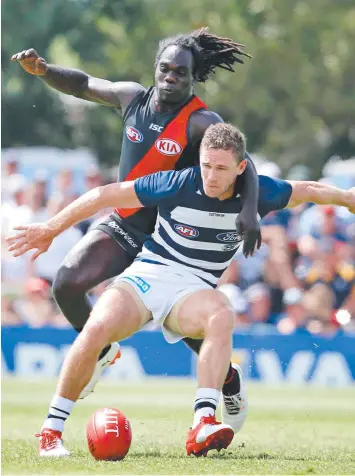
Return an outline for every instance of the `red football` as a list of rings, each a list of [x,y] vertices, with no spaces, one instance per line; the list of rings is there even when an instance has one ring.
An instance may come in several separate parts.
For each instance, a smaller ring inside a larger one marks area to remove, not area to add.
[[[130,423],[124,414],[118,410],[113,408],[100,408],[92,416],[87,426],[87,437],[89,449],[93,457],[98,460],[106,460],[113,461],[122,460],[127,454],[131,444],[132,436]]]

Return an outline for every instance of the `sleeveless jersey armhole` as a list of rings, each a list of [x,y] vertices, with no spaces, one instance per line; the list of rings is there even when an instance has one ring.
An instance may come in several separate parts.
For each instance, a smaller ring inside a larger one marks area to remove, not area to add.
[[[151,87],[146,90],[144,90],[138,93],[127,106],[125,111],[123,115],[123,122],[125,122],[128,114],[129,114],[134,106],[141,101],[141,100],[144,95],[149,93],[152,87]]]
[[[191,113],[191,115],[189,118],[189,119],[186,124],[186,134],[187,142],[191,144],[193,147],[200,142],[201,142],[202,138],[194,144],[192,144],[192,139],[190,131],[190,123],[192,115]],[[208,110],[207,106],[204,103],[200,108],[195,110],[194,112],[198,112],[202,110]],[[200,99],[196,96],[195,95],[193,96],[198,98],[196,99]]]

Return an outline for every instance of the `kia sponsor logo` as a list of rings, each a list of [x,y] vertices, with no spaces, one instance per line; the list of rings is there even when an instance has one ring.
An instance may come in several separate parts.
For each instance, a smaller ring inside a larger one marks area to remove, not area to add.
[[[171,139],[157,139],[155,143],[155,146],[158,151],[165,155],[170,155],[168,156],[176,155],[180,154],[182,151],[182,147],[180,144],[175,141]]]
[[[198,230],[195,229],[189,226],[180,224],[175,224],[174,227],[177,232],[181,235],[188,238],[196,238],[199,234]]]
[[[220,241],[225,242],[237,242],[238,240],[238,236],[237,232],[224,232],[226,233],[221,233],[217,235],[217,239]]]
[[[137,143],[139,143],[143,141],[143,134],[137,129],[131,126],[126,126],[126,130],[125,128],[127,138],[132,142]]]

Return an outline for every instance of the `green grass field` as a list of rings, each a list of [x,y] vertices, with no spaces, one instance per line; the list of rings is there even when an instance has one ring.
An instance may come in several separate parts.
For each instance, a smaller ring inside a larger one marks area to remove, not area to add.
[[[277,388],[249,383],[249,417],[242,431],[234,437],[234,441],[228,449],[220,453],[210,452],[207,458],[186,457],[185,452],[185,435],[191,423],[195,383],[183,380],[147,380],[143,383],[112,385],[101,383],[94,394],[78,404],[66,426],[65,439],[67,448],[73,453],[70,458],[53,461],[41,459],[37,456],[37,441],[33,436],[38,431],[47,412],[49,402],[56,382],[25,382],[21,380],[5,379],[2,384],[2,474],[187,474],[355,474],[355,389]],[[133,440],[130,452],[123,462],[97,462],[89,455],[85,435],[86,424],[92,412],[102,406],[112,406],[121,409],[132,422]]]

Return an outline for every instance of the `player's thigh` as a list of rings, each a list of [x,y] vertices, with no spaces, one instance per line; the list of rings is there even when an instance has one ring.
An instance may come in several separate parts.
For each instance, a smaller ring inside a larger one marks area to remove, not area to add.
[[[164,322],[165,326],[175,332],[186,336],[198,339],[204,337],[207,323],[209,318],[225,308],[230,309],[230,302],[223,294],[216,290],[212,289],[206,289],[191,293],[183,297],[174,305]]]
[[[150,311],[146,308],[133,288],[130,284],[122,282],[118,282],[106,289],[97,302],[94,307],[84,330],[91,332],[94,336],[96,331],[102,340],[108,343],[124,339],[137,331],[152,318]]]
[[[92,230],[87,233],[72,249],[65,258],[58,273],[57,279],[75,287],[83,287],[87,291],[98,284],[119,274],[131,264],[134,259],[119,243],[106,233],[100,230]]]

